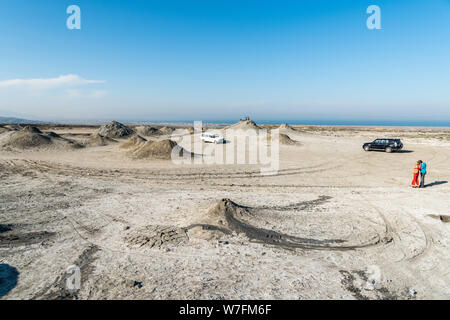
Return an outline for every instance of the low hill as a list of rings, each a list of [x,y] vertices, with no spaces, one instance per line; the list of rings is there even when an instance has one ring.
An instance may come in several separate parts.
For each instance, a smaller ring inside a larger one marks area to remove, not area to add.
[[[75,148],[80,148],[83,146],[78,143],[69,139],[64,138],[53,132],[44,133],[37,128],[32,126],[28,126],[20,130],[14,130],[1,135],[0,138],[0,147],[4,148],[7,147],[17,149],[23,149],[56,148],[70,149]]]
[[[173,150],[178,153],[179,156],[184,156],[184,157],[188,156],[193,156],[192,154],[181,147],[175,142],[171,140],[167,139],[166,140],[156,141],[147,141],[143,146],[132,153],[132,157],[138,159],[154,159],[169,160],[172,158],[172,154]]]
[[[132,129],[116,121],[111,122],[100,127],[100,128],[97,133],[102,136],[110,138],[121,138],[129,136],[135,133],[136,132]]]

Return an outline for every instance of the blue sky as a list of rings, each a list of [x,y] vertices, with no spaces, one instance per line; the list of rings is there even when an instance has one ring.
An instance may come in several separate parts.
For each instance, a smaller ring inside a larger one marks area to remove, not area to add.
[[[390,119],[400,117],[405,120],[429,120],[450,121],[450,0],[414,1],[345,0],[285,1],[213,1],[75,0],[1,0],[0,5],[0,109],[3,113],[37,117],[44,119],[190,120],[231,120],[247,115],[259,120],[278,119]],[[69,30],[66,26],[66,8],[73,3],[81,8],[82,30]],[[381,30],[368,30],[366,7],[376,3],[381,9]]]

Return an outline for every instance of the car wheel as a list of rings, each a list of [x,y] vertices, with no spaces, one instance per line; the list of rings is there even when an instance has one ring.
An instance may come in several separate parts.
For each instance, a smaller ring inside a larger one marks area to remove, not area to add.
[[[369,146],[365,146],[364,149],[365,151],[369,151],[370,150]]]
[[[392,152],[392,148],[390,147],[388,147],[384,150],[388,153],[391,153]]]

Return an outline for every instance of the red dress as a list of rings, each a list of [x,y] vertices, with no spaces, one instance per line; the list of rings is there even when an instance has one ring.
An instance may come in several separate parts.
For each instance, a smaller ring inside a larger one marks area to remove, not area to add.
[[[421,166],[417,165],[414,167],[413,174],[412,186],[419,186],[419,179],[420,167]]]

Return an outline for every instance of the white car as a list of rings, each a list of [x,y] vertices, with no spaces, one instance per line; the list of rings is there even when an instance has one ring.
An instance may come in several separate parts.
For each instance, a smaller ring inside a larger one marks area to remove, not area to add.
[[[224,143],[224,138],[219,136],[218,134],[212,133],[203,133],[201,136],[201,140],[205,142],[213,143],[217,144]]]

